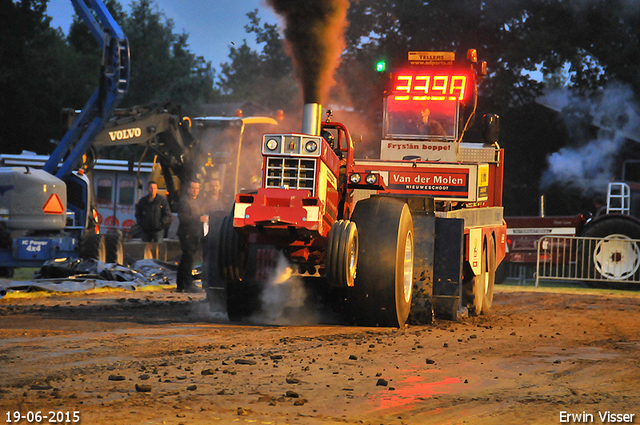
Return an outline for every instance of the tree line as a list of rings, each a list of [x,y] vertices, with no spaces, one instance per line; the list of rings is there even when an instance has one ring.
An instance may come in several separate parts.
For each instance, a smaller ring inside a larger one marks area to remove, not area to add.
[[[454,51],[463,56],[468,48],[477,48],[480,59],[488,62],[489,74],[480,87],[479,115],[496,112],[501,118],[501,143],[505,148],[505,208],[508,215],[537,214],[540,181],[547,167],[547,156],[567,146],[584,144],[599,136],[601,129],[593,125],[589,110],[571,109],[561,114],[535,101],[548,90],[562,89],[587,102],[593,97],[602,96],[607,86],[614,82],[629,88],[632,108],[636,108],[640,90],[640,3],[630,0],[352,0],[348,13],[349,24],[345,34],[346,43],[329,102],[353,112],[344,115],[344,121],[363,135],[364,147],[379,143],[383,82],[374,66],[383,59],[389,68],[405,59],[408,50]],[[167,100],[183,105],[184,113],[196,113],[201,104],[230,101],[254,101],[271,110],[281,109],[295,116],[301,104],[301,94],[279,25],[263,22],[256,11],[248,11],[245,31],[258,42],[255,50],[246,43],[229,47],[229,59],[215,69],[210,62],[188,50],[188,33],[175,33],[170,17],[164,16],[153,0],[133,0],[127,14],[117,0],[105,2],[131,42],[131,88],[122,105],[127,106]],[[3,153],[19,151],[26,146],[41,153],[52,151],[50,140],[58,140],[63,134],[59,116],[62,106],[81,107],[94,89],[99,67],[98,49],[85,26],[76,17],[67,36],[52,27],[46,12],[47,0],[0,0],[0,143]],[[567,214],[587,210],[593,194],[580,191],[570,181],[545,187],[548,214]],[[627,141],[614,156],[614,169],[620,158],[640,155],[636,142]],[[613,123],[631,119],[623,113],[612,118]]]

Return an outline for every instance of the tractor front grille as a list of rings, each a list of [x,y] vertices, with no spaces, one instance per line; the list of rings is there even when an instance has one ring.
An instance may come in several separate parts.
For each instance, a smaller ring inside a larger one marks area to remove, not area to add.
[[[283,157],[272,157],[267,159],[266,182],[265,188],[309,189],[315,196],[315,188],[314,186],[316,159]]]

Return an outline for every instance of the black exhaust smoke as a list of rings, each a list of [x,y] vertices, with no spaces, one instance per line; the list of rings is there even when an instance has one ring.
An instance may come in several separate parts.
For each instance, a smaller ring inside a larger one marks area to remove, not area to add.
[[[302,84],[305,104],[314,103],[321,104],[333,83],[333,73],[339,63],[340,56],[345,46],[344,37],[344,31],[347,24],[346,16],[349,4],[348,0],[267,0],[273,9],[284,18],[286,27],[284,34],[290,54],[294,61],[296,72]]]

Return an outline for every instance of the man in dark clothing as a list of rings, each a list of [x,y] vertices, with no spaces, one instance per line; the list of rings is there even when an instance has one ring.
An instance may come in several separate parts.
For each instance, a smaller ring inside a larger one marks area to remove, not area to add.
[[[205,205],[205,212],[209,213],[217,211],[226,211],[230,209],[232,202],[222,193],[220,180],[217,178],[213,178],[208,185],[209,190],[205,193],[205,197],[204,201]]]
[[[158,258],[158,244],[162,242],[164,230],[171,224],[172,216],[166,197],[158,194],[158,187],[155,181],[149,181],[147,185],[147,190],[148,194],[142,198],[136,205],[135,216],[138,224],[142,230],[142,241],[146,242],[144,256],[145,259],[151,258]],[[155,252],[155,257],[152,252],[152,247]]]
[[[177,292],[202,292],[193,282],[193,277],[192,272],[194,264],[194,256],[204,235],[203,230],[203,223],[208,223],[208,215],[205,214],[205,209],[198,197],[200,190],[200,183],[196,181],[191,181],[188,193],[181,200],[178,213],[179,221],[178,235],[181,244],[182,254],[178,268],[177,279]]]

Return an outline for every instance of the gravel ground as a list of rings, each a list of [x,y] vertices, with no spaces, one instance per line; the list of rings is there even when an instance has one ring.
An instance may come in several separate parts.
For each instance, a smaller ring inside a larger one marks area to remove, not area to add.
[[[636,386],[640,380],[640,293],[594,290],[552,290],[499,286],[496,290],[492,315],[397,329],[349,327],[328,323],[325,315],[313,325],[231,325],[221,313],[211,313],[204,294],[177,294],[169,288],[146,288],[138,291],[106,290],[67,294],[38,293],[22,295],[10,294],[0,301],[0,413],[4,422],[37,423],[36,411],[43,415],[38,423],[73,423],[74,417],[84,424],[207,424],[211,423],[284,424],[550,424],[583,422],[602,423],[639,422],[640,396]]]

